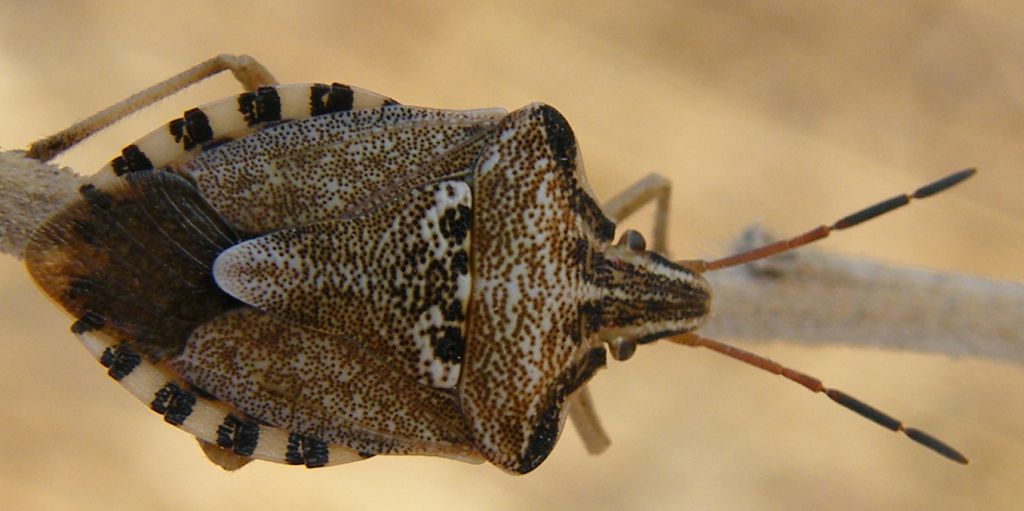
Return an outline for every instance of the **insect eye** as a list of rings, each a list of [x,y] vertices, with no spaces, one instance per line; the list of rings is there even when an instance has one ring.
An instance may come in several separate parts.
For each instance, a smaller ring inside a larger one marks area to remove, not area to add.
[[[628,229],[621,236],[618,244],[625,246],[631,250],[641,252],[646,249],[646,242],[642,234],[637,231],[632,229]]]
[[[627,360],[633,356],[637,348],[637,344],[633,339],[623,338],[617,338],[609,342],[612,357],[618,361],[623,361]]]

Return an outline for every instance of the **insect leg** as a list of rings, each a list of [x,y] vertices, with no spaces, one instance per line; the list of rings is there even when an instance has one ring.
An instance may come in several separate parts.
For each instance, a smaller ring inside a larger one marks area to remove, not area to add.
[[[652,236],[652,250],[664,254],[666,249],[667,241],[667,228],[671,189],[672,184],[669,180],[657,174],[651,173],[607,201],[602,207],[604,211],[610,218],[614,222],[622,221],[650,202],[655,200],[655,215]]]
[[[705,338],[691,332],[666,338],[669,341],[693,347],[704,347],[783,377],[800,384],[815,393],[823,393],[837,403],[890,430],[903,433],[916,442],[957,463],[968,464],[968,459],[954,448],[929,434],[915,428],[907,427],[899,420],[841,391],[825,387],[821,381],[814,377],[786,367],[774,361],[761,356],[712,339]]]
[[[569,415],[570,419],[581,438],[588,453],[594,455],[601,454],[610,446],[611,442],[597,415],[592,398],[587,386],[583,385],[569,397]]]
[[[164,81],[150,87],[95,114],[55,134],[42,139],[32,144],[26,153],[28,157],[43,161],[47,161],[85,139],[129,115],[207,78],[229,69],[247,91],[255,91],[258,87],[275,84],[276,80],[264,66],[250,56],[244,55],[239,56],[222,54],[201,63]]]

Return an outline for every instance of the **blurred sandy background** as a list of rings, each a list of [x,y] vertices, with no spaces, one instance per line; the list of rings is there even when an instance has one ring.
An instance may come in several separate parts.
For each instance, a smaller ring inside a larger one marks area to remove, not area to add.
[[[592,186],[602,200],[652,169],[674,180],[671,250],[675,256],[715,257],[751,221],[793,233],[962,167],[977,165],[984,173],[954,192],[828,241],[821,249],[1011,280],[1024,281],[1024,110],[1024,11],[1009,7],[981,7],[967,1],[843,2],[791,1],[599,2],[169,2],[147,9],[130,2],[3,2],[0,8],[0,145],[18,148],[218,52],[247,52],[261,59],[283,82],[340,81],[379,91],[403,102],[444,108],[517,107],[538,99],[555,105],[569,118],[582,145]],[[1,258],[0,280],[0,509],[207,509],[266,508],[405,509],[1020,509],[1024,478],[1024,368],[1006,363],[845,348],[809,349],[774,343],[758,350],[826,380],[960,446],[973,460],[968,468],[953,465],[782,380],[708,353],[661,345],[645,347],[627,364],[614,364],[597,377],[593,389],[614,446],[603,456],[591,459],[570,427],[548,461],[528,477],[511,478],[495,468],[422,458],[385,458],[320,471],[256,463],[235,474],[224,473],[203,459],[192,438],[164,423],[106,376],[67,331],[70,321],[35,290],[17,260]],[[129,141],[194,105],[238,92],[226,75],[130,120],[58,160],[85,173],[99,167]]]

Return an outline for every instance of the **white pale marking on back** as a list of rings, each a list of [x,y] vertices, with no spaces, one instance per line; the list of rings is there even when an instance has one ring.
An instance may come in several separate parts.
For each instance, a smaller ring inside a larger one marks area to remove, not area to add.
[[[410,332],[414,343],[419,352],[419,359],[421,367],[425,367],[427,378],[431,385],[449,388],[454,386],[458,379],[458,368],[449,371],[441,361],[435,358],[431,342],[430,330],[444,327],[444,320],[440,310],[437,306],[433,306],[428,310],[422,313]]]
[[[467,208],[471,207],[471,190],[466,183],[459,181],[446,182],[434,191],[433,199],[434,204],[424,212],[418,223],[420,240],[428,242],[429,257],[418,269],[425,276],[432,261],[449,261],[459,249],[465,250],[471,246],[470,231],[466,231],[464,240],[457,246],[451,244],[454,240],[444,235],[442,228],[443,217],[448,213],[457,211],[460,206]],[[458,328],[464,339],[465,331],[463,321],[449,321],[445,319],[443,311],[436,305],[432,305],[429,309],[420,314],[410,333],[415,345],[419,350],[419,359],[426,372],[426,380],[429,385],[446,388],[452,388],[457,384],[462,363],[452,363],[443,361],[436,354],[434,344],[438,330],[448,327]],[[453,298],[459,305],[464,317],[470,289],[470,275],[457,275]],[[412,243],[417,240],[409,238],[406,243]]]

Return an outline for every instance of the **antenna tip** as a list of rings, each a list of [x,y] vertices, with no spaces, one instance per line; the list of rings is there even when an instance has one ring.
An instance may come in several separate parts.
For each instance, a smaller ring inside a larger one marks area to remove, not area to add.
[[[915,428],[905,428],[904,433],[910,438],[916,442],[953,461],[966,466],[970,462],[965,456],[955,449],[938,439],[922,431]]]
[[[943,191],[971,177],[977,173],[977,169],[972,167],[951,174],[947,176],[922,187],[916,190],[911,196],[916,199],[922,199]]]

